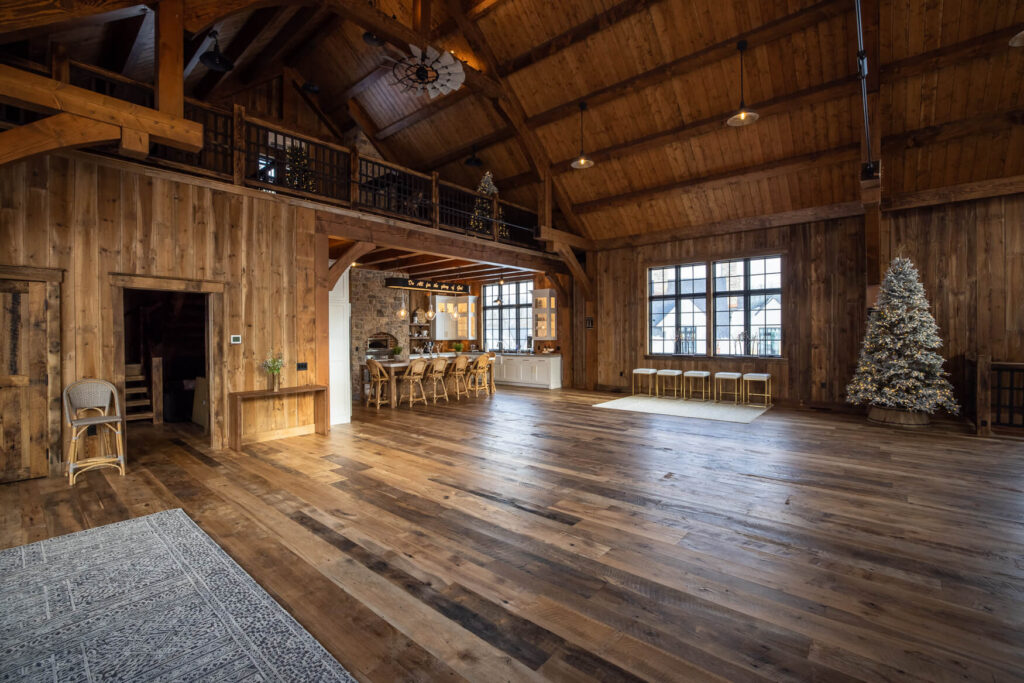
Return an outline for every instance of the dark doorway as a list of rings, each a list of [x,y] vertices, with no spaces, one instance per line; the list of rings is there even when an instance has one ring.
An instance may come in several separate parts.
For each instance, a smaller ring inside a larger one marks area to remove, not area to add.
[[[206,379],[207,357],[207,293],[124,289],[125,405],[128,420],[151,420],[155,422],[196,422],[205,428],[209,427],[208,385]]]

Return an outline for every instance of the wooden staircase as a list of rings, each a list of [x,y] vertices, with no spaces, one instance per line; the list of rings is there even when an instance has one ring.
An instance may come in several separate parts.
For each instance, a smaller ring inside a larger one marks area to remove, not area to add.
[[[163,422],[162,391],[162,358],[153,358],[148,376],[144,371],[144,364],[125,364],[125,417],[126,421],[152,420],[155,425]]]

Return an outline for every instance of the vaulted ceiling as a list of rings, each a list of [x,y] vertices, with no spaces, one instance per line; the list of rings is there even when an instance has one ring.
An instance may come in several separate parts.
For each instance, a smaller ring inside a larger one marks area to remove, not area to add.
[[[197,0],[186,45],[188,94],[215,100],[252,86],[285,65],[319,87],[318,107],[340,130],[360,126],[386,158],[463,185],[475,186],[482,170],[462,163],[475,147],[506,199],[536,207],[541,195],[540,175],[551,171],[560,227],[597,239],[694,228],[723,221],[858,201],[864,132],[856,65],[857,37],[853,0],[378,0],[373,10],[362,0],[274,4],[224,0],[222,9],[255,4],[219,18],[215,4]],[[871,132],[883,140],[883,197],[1024,173],[1024,49],[1009,47],[1009,39],[1024,28],[1024,0],[864,0],[872,92],[879,113]],[[104,25],[68,26],[16,38],[23,55],[41,60],[52,43],[64,43],[77,59],[113,69],[140,80],[152,80],[152,12],[141,7]],[[394,87],[388,64],[409,34],[454,53],[481,74],[455,93],[434,100]],[[735,44],[741,37],[750,43],[745,59],[746,102],[762,114],[756,125],[733,129],[723,124],[739,103],[739,62]],[[221,49],[238,64],[222,79],[195,59],[209,44],[209,28],[218,30]],[[582,172],[568,166],[578,151],[579,102],[590,105],[584,119],[587,152],[598,164]],[[389,45],[375,48],[362,40],[368,17],[390,23]]]

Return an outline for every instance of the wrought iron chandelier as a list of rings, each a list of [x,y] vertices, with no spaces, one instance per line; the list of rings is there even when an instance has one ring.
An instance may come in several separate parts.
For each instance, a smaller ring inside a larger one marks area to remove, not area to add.
[[[440,95],[446,95],[459,89],[465,81],[465,74],[462,63],[450,52],[440,51],[428,45],[425,50],[415,45],[409,45],[411,54],[395,61],[392,67],[392,73],[396,80],[396,85],[402,88],[403,92],[416,91],[428,93],[432,99]]]

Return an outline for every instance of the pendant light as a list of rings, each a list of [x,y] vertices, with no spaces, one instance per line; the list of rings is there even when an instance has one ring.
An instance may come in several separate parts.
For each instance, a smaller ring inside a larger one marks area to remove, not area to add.
[[[502,287],[505,283],[505,281],[503,273],[503,269],[499,271],[499,279],[497,284]]]
[[[432,321],[436,315],[432,302],[433,296],[432,294],[428,294],[428,308],[425,314],[425,316],[428,321]]]
[[[397,315],[398,319],[402,320],[406,320],[408,318],[409,314],[408,308],[405,302],[406,297],[404,289],[402,291],[402,304],[400,309],[398,310]]]
[[[583,115],[587,108],[586,102],[580,102],[579,107],[580,114],[579,119],[580,152],[578,157],[571,162],[571,168],[578,170],[588,169],[594,165],[594,161],[586,156],[584,150],[583,119]]]
[[[212,49],[204,53],[200,56],[199,61],[210,70],[218,72],[228,72],[234,68],[233,62],[221,53],[219,46],[218,32],[213,30],[210,34],[214,41],[214,45]]]
[[[744,96],[744,53],[747,49],[748,45],[746,40],[741,40],[736,44],[740,55],[740,105],[738,111],[729,118],[726,123],[732,127],[740,127],[749,125],[757,121],[760,116],[754,111],[746,107]]]
[[[463,163],[469,167],[477,168],[482,167],[484,162],[477,155],[477,147],[475,144],[471,146],[471,156],[465,159]]]

